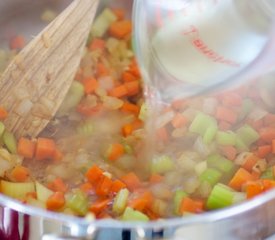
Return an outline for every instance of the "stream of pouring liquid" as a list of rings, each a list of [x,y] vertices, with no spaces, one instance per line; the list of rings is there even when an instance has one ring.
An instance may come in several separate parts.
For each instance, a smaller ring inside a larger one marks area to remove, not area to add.
[[[256,14],[251,17],[241,10],[246,6],[241,4],[242,0],[237,1],[226,0],[220,1],[213,7],[212,1],[205,0],[202,13],[198,11],[197,6],[190,6],[187,15],[179,13],[171,19],[167,19],[154,35],[152,40],[151,51],[152,57],[151,66],[152,70],[151,76],[154,82],[153,91],[155,91],[155,98],[151,96],[147,98],[151,109],[150,117],[147,123],[147,131],[149,136],[147,141],[149,154],[150,158],[157,153],[156,147],[157,137],[155,137],[158,126],[162,106],[159,104],[164,98],[166,107],[178,96],[183,97],[189,95],[194,95],[198,93],[185,93],[186,88],[188,92],[194,86],[198,86],[197,90],[201,91],[203,88],[217,83],[232,76],[247,67],[262,51],[268,40],[268,28],[267,23],[257,11],[253,12],[247,12],[247,14]],[[170,81],[164,77],[171,76],[174,80]],[[161,99],[157,99],[159,95]]]

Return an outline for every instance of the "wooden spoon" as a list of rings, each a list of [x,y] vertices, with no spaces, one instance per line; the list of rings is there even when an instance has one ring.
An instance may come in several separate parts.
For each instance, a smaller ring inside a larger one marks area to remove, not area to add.
[[[2,75],[0,82],[0,105],[6,108],[9,113],[7,118],[4,123],[7,129],[12,132],[18,137],[25,135],[33,137],[37,136],[41,130],[43,130],[48,123],[50,119],[54,116],[62,102],[71,84],[80,62],[87,39],[97,8],[99,0],[74,0],[69,6],[22,50],[13,60]]]

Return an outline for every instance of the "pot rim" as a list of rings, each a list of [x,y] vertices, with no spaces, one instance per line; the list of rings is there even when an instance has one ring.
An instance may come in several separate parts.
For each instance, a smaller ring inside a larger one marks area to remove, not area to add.
[[[21,213],[33,216],[45,218],[46,219],[59,221],[69,226],[74,225],[80,225],[84,227],[92,226],[96,228],[131,229],[136,229],[140,228],[145,229],[158,229],[170,227],[179,227],[179,226],[203,223],[210,223],[236,216],[255,209],[260,207],[275,199],[275,189],[274,189],[252,199],[236,205],[223,209],[204,213],[196,215],[192,215],[188,217],[166,219],[155,221],[151,221],[146,223],[142,222],[125,222],[117,220],[110,219],[94,220],[89,220],[87,219],[49,211],[44,209],[39,208],[29,205],[24,205],[19,201],[11,198],[4,195],[0,194],[0,204],[5,207],[12,209]]]

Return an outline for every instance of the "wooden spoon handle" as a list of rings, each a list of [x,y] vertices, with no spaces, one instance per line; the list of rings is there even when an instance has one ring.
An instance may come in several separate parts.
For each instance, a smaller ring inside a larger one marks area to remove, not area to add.
[[[0,103],[8,110],[9,114],[5,121],[6,127],[18,137],[24,135],[28,135],[34,137],[46,126],[49,121],[55,114],[63,100],[70,86],[79,65],[82,54],[98,4],[98,0],[76,0],[52,22],[21,51],[14,59],[3,74],[0,83]]]

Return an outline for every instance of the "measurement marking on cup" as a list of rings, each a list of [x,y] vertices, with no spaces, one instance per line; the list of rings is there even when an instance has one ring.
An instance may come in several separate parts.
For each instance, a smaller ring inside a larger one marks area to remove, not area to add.
[[[183,32],[181,33],[185,36],[190,35],[194,37],[192,38],[191,39],[192,45],[204,55],[213,61],[216,62],[233,67],[240,67],[240,63],[236,62],[233,60],[228,59],[224,57],[210,48],[201,38],[199,34],[199,30],[195,27],[196,26],[190,25],[190,29],[186,30]]]

